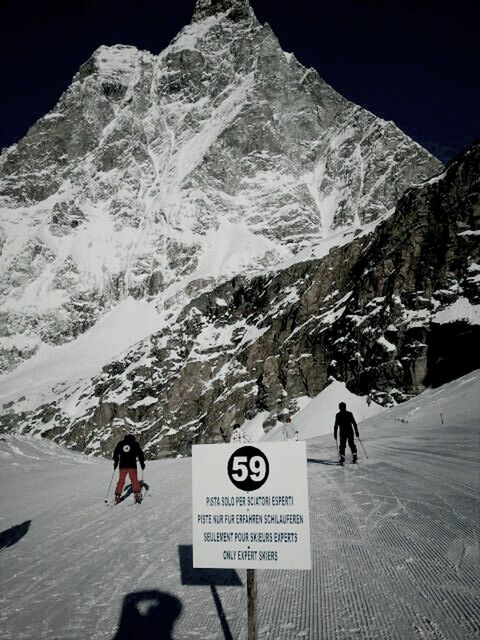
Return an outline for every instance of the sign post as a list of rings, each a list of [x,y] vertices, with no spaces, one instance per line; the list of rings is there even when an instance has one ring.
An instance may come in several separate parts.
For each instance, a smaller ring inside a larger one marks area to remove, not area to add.
[[[255,569],[247,569],[247,597],[248,619],[248,640],[257,640],[257,614],[256,610],[257,606],[257,592],[255,578]]]
[[[306,443],[295,441],[251,444],[234,443],[222,445],[195,445],[192,450],[193,512],[193,568],[230,568],[247,570],[248,627],[248,640],[257,640],[257,590],[255,569],[311,569],[309,511],[306,460]]]

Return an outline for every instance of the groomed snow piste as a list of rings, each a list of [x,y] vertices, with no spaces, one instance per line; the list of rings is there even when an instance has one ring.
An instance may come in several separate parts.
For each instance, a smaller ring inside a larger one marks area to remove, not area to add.
[[[308,464],[313,571],[258,571],[260,638],[280,640],[422,639],[473,640],[480,633],[479,562],[479,457],[480,371],[437,389],[428,391],[404,404],[370,417],[359,425],[368,460],[360,447],[360,464],[337,467],[335,445],[331,432],[308,441]],[[165,638],[211,640],[246,638],[246,602],[245,573],[191,571],[191,459],[153,461],[147,464],[145,480],[151,487],[142,505],[134,505],[132,497],[114,508],[103,504],[112,471],[111,463],[70,452],[40,438],[12,436],[0,439],[1,478],[0,569],[2,580],[0,631],[3,640],[117,640],[131,638],[146,640]],[[333,415],[318,415],[318,419],[333,424]],[[326,401],[318,411],[328,412]]]

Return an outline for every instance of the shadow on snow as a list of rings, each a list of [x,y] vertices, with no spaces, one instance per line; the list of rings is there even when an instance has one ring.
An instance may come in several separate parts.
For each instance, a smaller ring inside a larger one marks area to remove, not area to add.
[[[15,544],[21,539],[25,536],[29,529],[31,524],[31,520],[28,520],[20,524],[13,526],[6,530],[0,533],[0,551]]]
[[[124,501],[127,498],[131,495],[132,495],[133,491],[132,484],[129,484],[125,486],[125,487],[120,498],[120,502]],[[145,490],[145,493],[149,490],[150,486],[142,480],[140,483],[142,491]]]
[[[338,466],[338,460],[335,461],[330,459],[331,460],[319,459],[307,458],[307,463],[316,463],[326,465]]]
[[[173,629],[177,619],[181,614],[183,607],[179,599],[168,593],[155,590],[147,590],[127,594],[124,599],[118,629],[112,640],[173,640]]]
[[[231,569],[213,569],[193,568],[193,549],[191,545],[180,545],[178,548],[181,572],[181,579],[182,585],[189,585],[200,586],[209,585],[222,629],[225,640],[233,640],[233,638],[216,586],[242,586],[242,583],[236,571]]]
[[[176,597],[168,593],[155,590],[146,590],[127,594],[124,599],[118,629],[112,640],[173,640],[174,627],[183,609],[181,601]],[[234,640],[217,590],[217,585],[226,586],[242,586],[242,582],[236,571],[229,569],[199,569],[193,568],[193,550],[191,545],[180,545],[178,548],[182,585],[209,586],[219,618],[225,640]]]

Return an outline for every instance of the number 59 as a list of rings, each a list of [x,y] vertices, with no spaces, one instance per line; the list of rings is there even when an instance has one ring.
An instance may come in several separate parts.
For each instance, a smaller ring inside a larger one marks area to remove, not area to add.
[[[261,449],[249,445],[237,449],[231,456],[228,462],[227,469],[228,475],[232,483],[238,488],[244,491],[253,491],[259,489],[267,480],[269,473],[269,463],[267,458]]]
[[[255,482],[262,482],[266,475],[267,471],[265,460],[259,456],[253,456],[249,460],[247,456],[237,456],[233,458],[232,468],[232,472],[231,474],[234,480],[238,482],[243,482],[248,477]]]

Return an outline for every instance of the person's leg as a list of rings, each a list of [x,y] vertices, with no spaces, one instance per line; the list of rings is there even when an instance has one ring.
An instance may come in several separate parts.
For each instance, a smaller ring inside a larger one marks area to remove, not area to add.
[[[346,435],[344,432],[340,431],[340,439],[339,450],[340,460],[344,460],[345,456],[346,440]]]
[[[137,493],[141,491],[141,487],[137,474],[137,469],[135,468],[130,468],[132,469],[128,469],[129,476],[132,483],[132,488],[134,493]]]
[[[122,467],[119,471],[119,478],[116,486],[115,493],[116,496],[120,496],[123,490],[124,485],[126,477],[128,470],[126,469],[122,469]]]
[[[348,442],[352,455],[353,461],[356,461],[357,457],[357,449],[355,443],[353,431],[351,433],[350,431],[348,438]]]

